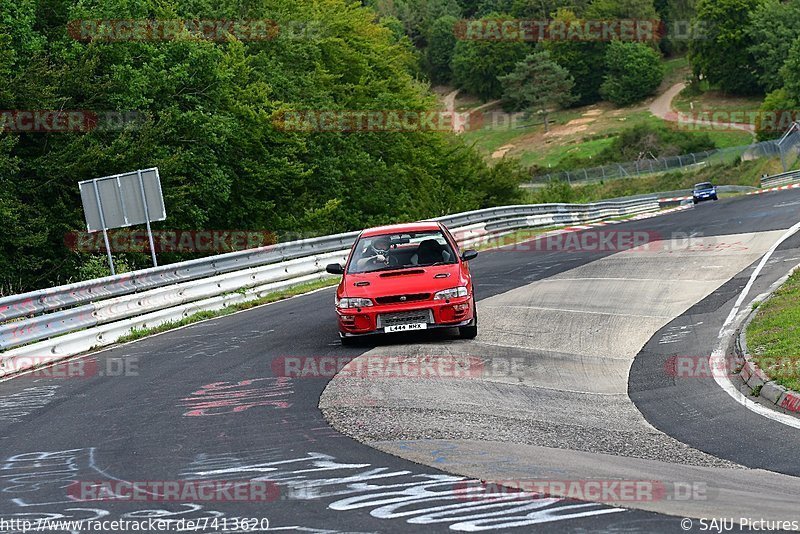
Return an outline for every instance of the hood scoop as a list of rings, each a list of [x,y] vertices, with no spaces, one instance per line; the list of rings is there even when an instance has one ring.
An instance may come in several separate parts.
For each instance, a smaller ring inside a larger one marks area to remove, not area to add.
[[[384,278],[419,274],[423,274],[426,272],[422,269],[408,269],[404,270],[392,271],[380,274],[380,277]]]

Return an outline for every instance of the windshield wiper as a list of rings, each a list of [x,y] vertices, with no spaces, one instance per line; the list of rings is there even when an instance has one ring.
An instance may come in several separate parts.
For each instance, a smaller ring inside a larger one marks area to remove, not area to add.
[[[449,265],[453,264],[456,262],[454,262],[442,261],[429,264],[422,264],[416,266],[418,267],[428,267],[432,266]]]

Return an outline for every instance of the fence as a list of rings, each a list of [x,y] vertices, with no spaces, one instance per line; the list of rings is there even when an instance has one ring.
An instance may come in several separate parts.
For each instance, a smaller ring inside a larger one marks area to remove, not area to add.
[[[327,263],[344,262],[358,233],[351,232],[230,253],[27,293],[0,298],[0,369],[0,376],[24,370],[34,363],[41,365],[110,344],[131,331],[181,319],[202,310],[217,310],[279,290],[328,277],[324,270]],[[504,206],[435,218],[451,228],[463,247],[490,236],[502,234],[519,228],[585,223],[625,215],[655,211],[660,207],[656,196],[645,198],[583,205],[555,204]]]
[[[751,144],[708,151],[660,158],[644,159],[628,162],[534,176],[527,185],[533,187],[553,181],[566,181],[572,185],[589,183],[687,169],[698,168],[708,164],[733,162],[738,159],[751,160],[767,157],[780,157],[784,170],[788,170],[798,156],[800,149],[800,126],[794,122],[781,139],[760,142]]]
[[[800,152],[800,124],[794,121],[781,138],[777,142],[780,152],[782,165],[784,171],[788,171],[790,167],[794,164]]]

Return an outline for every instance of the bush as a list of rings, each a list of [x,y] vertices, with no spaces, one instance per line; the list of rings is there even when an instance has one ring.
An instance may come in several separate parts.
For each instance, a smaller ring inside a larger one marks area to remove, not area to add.
[[[591,158],[583,156],[567,155],[559,161],[558,165],[542,172],[553,172],[594,167],[612,163],[622,163],[642,159],[644,160],[712,150],[717,147],[708,134],[702,134],[672,130],[666,127],[656,127],[646,124],[642,124],[624,130],[615,136],[611,144]]]
[[[663,80],[664,68],[658,53],[647,45],[634,42],[626,43],[619,41],[614,41],[609,44],[605,59],[607,73],[600,88],[600,92],[603,98],[617,105],[624,106],[637,102],[654,93]]]

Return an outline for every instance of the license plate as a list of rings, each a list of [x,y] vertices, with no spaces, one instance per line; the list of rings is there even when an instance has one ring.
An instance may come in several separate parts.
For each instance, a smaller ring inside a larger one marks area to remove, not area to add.
[[[386,333],[407,331],[424,330],[428,327],[426,323],[415,323],[413,324],[406,324],[387,326],[383,329]]]

